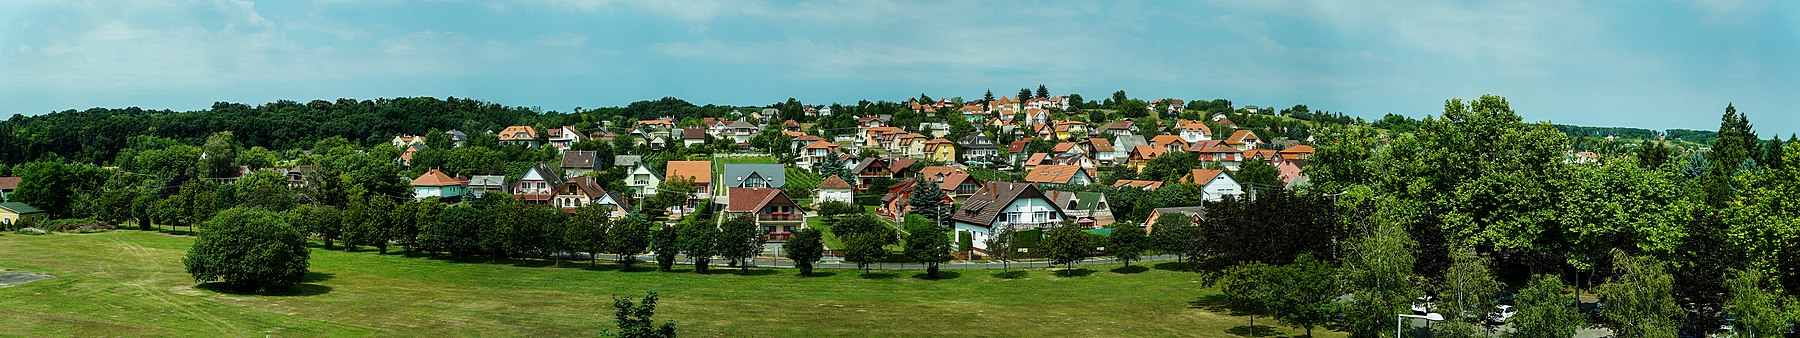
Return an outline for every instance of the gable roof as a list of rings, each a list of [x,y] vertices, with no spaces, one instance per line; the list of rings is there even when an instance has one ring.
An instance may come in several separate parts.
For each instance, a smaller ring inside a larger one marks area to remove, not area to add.
[[[806,145],[803,149],[830,149],[837,148],[840,146],[838,144],[821,140],[818,140]]]
[[[775,188],[729,188],[729,198],[726,211],[739,213],[746,212],[754,212],[772,203],[795,204],[781,189]]]
[[[597,151],[576,151],[572,150],[564,152],[561,166],[565,168],[596,168]]]
[[[837,175],[829,175],[819,183],[816,188],[821,189],[848,190],[853,188],[850,184]]]
[[[498,136],[498,140],[505,141],[534,140],[539,138],[538,130],[531,126],[516,125],[504,128]]]
[[[22,177],[0,177],[0,190],[15,190],[22,180]]]
[[[550,174],[550,171],[541,164],[537,164],[528,169],[526,173],[520,177],[520,181],[533,180],[533,176],[537,178],[534,180],[549,181],[555,181],[555,176]]]
[[[1021,198],[1036,198],[1043,199],[1044,195],[1033,184],[1027,183],[997,182],[990,182],[975,194],[969,197],[962,206],[953,212],[952,220],[981,226],[990,226],[1008,205]],[[1062,213],[1060,206],[1050,203],[1053,210]]]
[[[1131,187],[1146,190],[1155,190],[1163,186],[1163,182],[1159,181],[1139,180],[1118,180],[1112,185],[1114,188],[1127,187]]]
[[[682,131],[682,138],[685,140],[703,140],[706,136],[705,129],[701,128],[684,128]]]
[[[0,209],[4,209],[14,213],[23,215],[24,214],[41,213],[43,211],[22,202],[5,202],[0,204]]]
[[[1025,177],[1025,181],[1033,183],[1043,183],[1064,184],[1068,183],[1075,178],[1078,174],[1085,175],[1085,171],[1079,166],[1069,165],[1038,165],[1029,173]]]
[[[1085,141],[1097,152],[1111,152],[1115,150],[1112,145],[1111,142],[1103,138],[1099,138],[1089,138]]]
[[[468,184],[471,186],[494,187],[499,187],[504,186],[505,177],[498,175],[477,175],[472,176]]]
[[[1300,145],[1295,145],[1284,149],[1278,152],[1284,154],[1311,154],[1315,152],[1315,149],[1311,146],[1302,144]]]
[[[1170,135],[1166,134],[1164,135],[1157,135],[1151,139],[1151,144],[1154,145],[1167,147],[1173,144],[1185,148],[1189,145],[1177,135]]]
[[[725,182],[728,187],[735,187],[741,185],[744,179],[750,177],[754,174],[763,178],[771,187],[778,188],[785,186],[786,179],[784,166],[779,164],[729,164],[724,166],[721,179]]]
[[[1048,200],[1059,206],[1066,206],[1068,201],[1072,200],[1076,201],[1076,208],[1073,210],[1093,210],[1098,208],[1098,203],[1104,201],[1105,197],[1104,194],[1097,192],[1077,192],[1054,190],[1049,190],[1044,192]]]
[[[425,173],[411,181],[411,185],[415,187],[435,187],[460,186],[464,183],[445,174],[438,169],[434,168],[429,170]]]
[[[1238,130],[1231,135],[1226,141],[1227,144],[1245,144],[1247,141],[1252,140],[1260,141],[1260,138],[1249,130]]]
[[[608,193],[591,177],[575,177],[559,185],[556,193],[562,195],[584,195],[590,198],[598,198],[605,197]]]
[[[1229,176],[1222,170],[1193,169],[1191,175],[1193,178],[1193,182],[1202,186],[1208,185],[1217,178],[1222,177],[1229,179]]]
[[[920,177],[929,181],[936,181],[951,174],[965,172],[965,170],[959,167],[943,166],[926,166],[919,170]]]
[[[616,155],[613,161],[613,166],[633,166],[638,164],[642,159],[642,155]]]
[[[1200,121],[1192,120],[1177,120],[1177,128],[1185,130],[1196,130],[1208,135],[1212,134],[1210,128]]]
[[[1133,148],[1132,153],[1134,153],[1142,159],[1153,159],[1169,152],[1169,148],[1160,146],[1140,145]]]
[[[944,177],[939,184],[940,190],[955,190],[962,184],[968,181],[972,181],[979,184],[979,180],[975,180],[971,175],[961,172],[955,172]]]
[[[698,184],[707,184],[711,183],[711,173],[712,165],[710,161],[668,161],[666,167],[666,177],[670,180],[681,177],[688,177]]]
[[[1114,140],[1114,149],[1123,149],[1128,151],[1138,146],[1150,145],[1142,135],[1129,135],[1127,136],[1117,136]]]

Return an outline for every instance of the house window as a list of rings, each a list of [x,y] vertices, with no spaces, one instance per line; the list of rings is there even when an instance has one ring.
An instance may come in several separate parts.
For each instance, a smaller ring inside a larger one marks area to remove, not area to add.
[[[1064,209],[1067,210],[1075,210],[1077,207],[1077,201],[1075,200],[1070,200],[1067,205],[1068,206]]]
[[[774,226],[765,226],[765,232],[771,232],[771,233],[776,231],[776,227]]]

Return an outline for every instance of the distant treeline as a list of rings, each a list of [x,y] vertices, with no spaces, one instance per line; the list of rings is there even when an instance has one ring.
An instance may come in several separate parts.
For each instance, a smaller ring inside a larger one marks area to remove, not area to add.
[[[600,123],[591,119],[595,116],[608,116],[623,120],[661,116],[723,115],[729,107],[699,106],[674,98],[636,102],[624,107],[600,108],[577,113],[542,112],[534,108],[510,106],[464,98],[415,97],[368,100],[345,99],[299,102],[283,100],[255,106],[237,103],[218,102],[208,109],[191,111],[149,110],[137,108],[93,108],[85,110],[69,110],[34,116],[15,115],[0,123],[0,164],[19,164],[57,154],[69,161],[103,164],[110,163],[133,136],[147,135],[173,139],[185,144],[198,145],[215,132],[230,130],[244,147],[259,146],[274,150],[311,148],[318,140],[340,136],[366,145],[381,143],[396,135],[418,135],[434,128],[441,130],[461,130],[472,133],[497,130],[509,125],[529,125],[544,126],[568,125],[586,128]]]
[[[1597,127],[1556,124],[1555,128],[1574,138],[1582,136],[1599,137],[1614,136],[1620,138],[1654,139],[1658,135],[1666,136],[1666,140],[1680,140],[1704,144],[1710,144],[1717,139],[1717,132],[1712,131],[1681,129],[1669,129],[1662,132],[1647,129],[1620,127]]]

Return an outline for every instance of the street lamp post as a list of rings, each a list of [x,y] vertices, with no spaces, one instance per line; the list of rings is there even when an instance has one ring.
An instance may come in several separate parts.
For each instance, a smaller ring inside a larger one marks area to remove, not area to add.
[[[1429,321],[1441,321],[1445,319],[1440,313],[1428,313],[1423,315],[1397,314],[1396,338],[1400,338],[1402,328],[1404,325],[1405,319],[1409,318],[1418,319],[1423,319],[1428,320],[1427,324],[1429,325]]]

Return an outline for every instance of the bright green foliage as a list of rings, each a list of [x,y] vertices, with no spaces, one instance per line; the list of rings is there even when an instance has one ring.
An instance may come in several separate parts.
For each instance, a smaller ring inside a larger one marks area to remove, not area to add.
[[[1491,262],[1488,258],[1480,256],[1471,249],[1453,249],[1450,255],[1453,262],[1443,275],[1438,294],[1439,300],[1437,304],[1440,312],[1447,315],[1468,314],[1474,318],[1454,318],[1469,324],[1478,324],[1493,308],[1492,298],[1500,291],[1501,286],[1490,269]]]
[[[239,148],[235,142],[235,138],[231,131],[221,131],[208,137],[203,147],[203,153],[199,163],[200,168],[198,172],[205,178],[222,178],[237,177],[236,166]]]
[[[295,196],[287,184],[285,176],[268,171],[256,170],[237,181],[235,184],[241,205],[247,208],[257,208],[280,212],[294,207],[296,200]]]
[[[951,261],[955,257],[951,256],[951,245],[947,229],[929,224],[910,228],[905,243],[904,254],[913,261],[927,264],[927,272],[928,278],[934,279],[938,278],[939,264]]]
[[[1276,267],[1253,261],[1249,261],[1226,268],[1217,275],[1216,279],[1211,281],[1212,285],[1217,287],[1229,306],[1236,312],[1249,316],[1250,327],[1255,328],[1255,318],[1269,313],[1272,293],[1285,286],[1277,284],[1271,277]],[[1250,336],[1256,336],[1253,331]]]
[[[1178,259],[1184,259],[1196,248],[1200,236],[1192,218],[1186,215],[1178,214],[1169,214],[1158,218],[1151,228],[1150,240],[1153,250],[1161,253],[1178,255]]]
[[[1560,206],[1554,221],[1564,231],[1561,235],[1546,233],[1547,238],[1561,238],[1566,262],[1578,270],[1587,271],[1608,255],[1617,238],[1629,230],[1631,242],[1623,243],[1635,246],[1636,250],[1658,256],[1667,257],[1679,251],[1684,233],[1681,227],[1689,221],[1694,207],[1684,195],[1678,180],[1671,172],[1641,168],[1631,157],[1607,160],[1603,165],[1572,165],[1554,180],[1562,188],[1558,197]],[[1554,249],[1553,243],[1543,243],[1541,249]]]
[[[1179,180],[1192,173],[1192,169],[1202,168],[1202,166],[1197,155],[1182,151],[1172,151],[1147,161],[1139,175],[1140,179],[1166,182]]]
[[[619,261],[623,266],[623,270],[628,271],[636,261],[636,256],[645,253],[650,244],[651,230],[649,221],[639,214],[630,214],[609,227],[605,239],[607,243],[607,252],[612,253],[619,256]]]
[[[1113,230],[1107,238],[1105,245],[1106,250],[1116,259],[1125,263],[1128,268],[1131,262],[1141,257],[1143,253],[1149,249],[1151,243],[1143,227],[1131,222],[1119,222],[1108,226]]]
[[[793,261],[802,276],[811,276],[813,269],[813,265],[823,257],[823,232],[817,229],[809,227],[796,231],[793,237],[783,244],[782,251],[785,257]]]
[[[303,233],[317,236],[322,240],[327,250],[331,250],[333,241],[341,238],[343,231],[339,210],[335,207],[306,204],[302,204],[288,211],[288,223]]]
[[[16,190],[7,194],[12,201],[27,203],[48,213],[54,218],[78,218],[90,216],[86,209],[88,199],[99,192],[100,188],[107,180],[108,172],[96,166],[84,164],[65,163],[57,161],[40,161],[22,164],[13,168],[14,174],[22,178]]]
[[[1237,171],[1230,174],[1232,178],[1242,184],[1260,189],[1266,189],[1283,186],[1278,169],[1266,161],[1256,160],[1244,162]]]
[[[1375,219],[1367,235],[1350,243],[1340,275],[1346,284],[1349,292],[1358,295],[1344,307],[1344,319],[1341,324],[1354,337],[1374,337],[1394,330],[1394,314],[1406,312],[1413,296],[1417,295],[1409,279],[1413,272],[1416,244],[1401,226],[1389,220]]]
[[[249,292],[285,288],[300,282],[307,273],[309,252],[305,238],[287,223],[281,214],[268,211],[235,208],[224,211],[206,222],[207,231],[202,233],[184,260],[187,272],[198,282],[220,281],[231,290]]]
[[[1682,309],[1676,305],[1673,295],[1672,277],[1665,272],[1662,264],[1640,257],[1634,257],[1620,250],[1613,251],[1614,275],[1610,281],[1598,287],[1597,291],[1606,301],[1606,307],[1603,312],[1614,332],[1623,337],[1673,337],[1681,321]]]
[[[1051,260],[1052,264],[1061,264],[1072,270],[1073,263],[1092,257],[1094,250],[1093,240],[1088,233],[1072,222],[1066,222],[1048,231],[1041,245],[1045,257]]]
[[[675,323],[666,321],[659,324],[652,319],[659,295],[655,292],[648,292],[638,304],[633,304],[630,300],[622,298],[614,298],[614,306],[617,310],[615,316],[618,332],[606,332],[606,335],[623,338],[672,338],[676,337]]]
[[[1572,337],[1577,329],[1586,323],[1572,298],[1564,294],[1564,285],[1558,277],[1553,275],[1537,275],[1532,278],[1526,287],[1516,297],[1517,314],[1507,322],[1515,329],[1506,336],[1512,338],[1559,338]]]
[[[1736,319],[1735,332],[1744,337],[1781,337],[1790,323],[1796,320],[1782,308],[1784,304],[1778,293],[1762,286],[1765,282],[1765,276],[1755,270],[1740,271],[1727,282],[1729,295],[1725,303],[1728,313]]]
[[[486,242],[489,232],[482,230],[493,228],[493,217],[485,210],[478,209],[465,204],[459,204],[446,207],[423,233],[423,245],[433,252],[447,252],[457,258],[464,258],[487,250]]]

